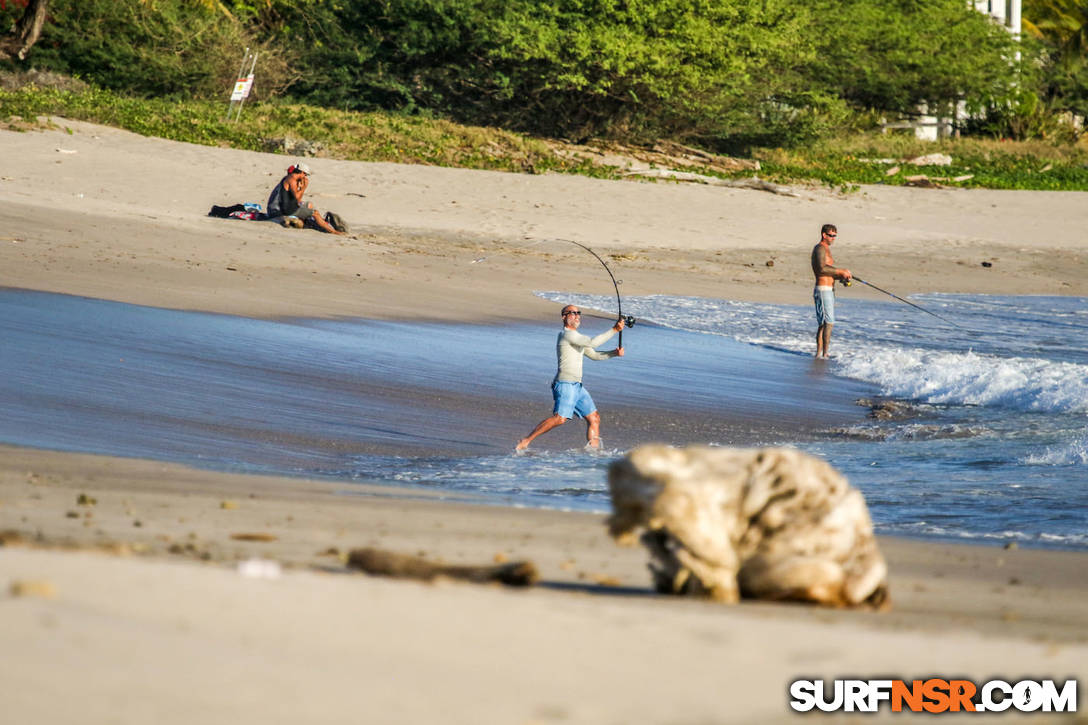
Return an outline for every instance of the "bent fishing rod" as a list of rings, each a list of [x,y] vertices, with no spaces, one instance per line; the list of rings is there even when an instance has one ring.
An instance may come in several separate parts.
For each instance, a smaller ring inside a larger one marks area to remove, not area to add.
[[[599,261],[606,271],[613,284],[616,296],[617,306],[617,321],[622,320],[626,327],[634,327],[637,319],[631,315],[624,315],[622,309],[622,301],[619,289],[620,280],[618,281],[604,259],[588,246],[579,242],[567,239],[554,238],[552,239],[539,240],[518,248],[523,249],[549,241],[565,242],[576,245],[588,252]],[[623,347],[623,333],[622,328],[619,332],[618,346]],[[473,265],[486,259],[486,255],[473,260]]]
[[[614,286],[616,296],[618,321],[622,320],[627,327],[633,327],[636,322],[636,318],[630,315],[624,315],[622,311],[622,302],[619,290],[619,284],[606,262],[596,252],[586,245],[572,240],[562,239],[555,240],[570,243],[580,247],[588,252],[596,258],[606,270]],[[622,328],[619,332],[618,346],[622,348],[623,344],[622,338],[623,334]]]
[[[919,305],[912,302],[868,282],[855,275],[851,278],[878,291],[915,308],[921,311],[956,327],[962,329],[968,329]],[[844,286],[850,286],[850,279],[844,282]]]

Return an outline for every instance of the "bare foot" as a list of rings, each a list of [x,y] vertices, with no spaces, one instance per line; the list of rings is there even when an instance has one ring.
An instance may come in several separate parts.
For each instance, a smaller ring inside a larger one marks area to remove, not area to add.
[[[599,437],[595,437],[587,441],[586,448],[599,449],[601,446],[601,441]]]
[[[520,451],[525,449],[529,446],[530,442],[528,439],[521,439],[517,444],[514,451]]]

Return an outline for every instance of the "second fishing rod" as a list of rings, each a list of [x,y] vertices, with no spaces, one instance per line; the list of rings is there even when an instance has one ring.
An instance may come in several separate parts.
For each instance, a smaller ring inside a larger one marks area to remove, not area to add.
[[[861,283],[875,290],[913,307],[940,320],[960,329],[968,329],[944,317],[921,306],[873,284],[855,275],[851,279]],[[843,282],[844,286],[849,287],[852,280],[847,280]]]
[[[850,280],[840,281],[845,287],[851,287],[851,280],[858,282],[919,310],[957,328],[963,329],[967,328],[949,319],[927,309],[919,305],[867,281],[853,274]],[[733,263],[752,268],[752,264]]]

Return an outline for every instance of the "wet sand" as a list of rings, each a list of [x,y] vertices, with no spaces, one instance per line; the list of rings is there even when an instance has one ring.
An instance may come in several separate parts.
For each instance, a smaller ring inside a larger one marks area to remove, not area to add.
[[[418,491],[392,498],[388,487],[345,490],[333,482],[225,474],[156,462],[7,447],[0,452],[0,528],[6,545],[0,549],[0,695],[12,720],[44,722],[273,722],[658,723],[771,722],[788,718],[787,683],[799,677],[1082,678],[1087,660],[1084,554],[881,540],[891,568],[893,612],[878,614],[762,604],[723,607],[650,595],[644,553],[611,544],[597,515],[503,508],[435,500]],[[358,232],[350,239],[202,216],[210,205],[263,199],[290,160],[277,156],[173,143],[61,120],[62,130],[23,134],[0,130],[5,166],[0,183],[0,281],[4,286],[269,319],[296,316],[493,322],[553,320],[556,306],[531,295],[539,288],[608,294],[608,282],[584,252],[553,246],[516,247],[539,238],[564,237],[589,243],[612,260],[627,294],[677,294],[807,304],[811,288],[807,257],[820,222],[838,222],[837,262],[900,294],[935,291],[1088,295],[1088,194],[867,188],[854,196],[804,188],[799,199],[728,189],[312,160],[314,202],[344,215]],[[540,568],[544,585],[520,592],[456,584],[422,585],[346,574],[341,561],[344,551],[372,544],[458,564],[530,557]],[[276,580],[239,576],[235,564],[253,555],[277,561],[286,571]],[[499,426],[538,408],[529,399]],[[474,415],[454,395],[449,414]],[[235,534],[263,534],[264,541],[238,540]]]

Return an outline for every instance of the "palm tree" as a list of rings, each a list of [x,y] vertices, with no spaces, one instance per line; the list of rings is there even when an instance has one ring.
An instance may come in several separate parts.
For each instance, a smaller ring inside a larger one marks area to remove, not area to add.
[[[1066,62],[1082,60],[1088,47],[1088,3],[1083,0],[1026,0],[1022,25],[1024,31],[1056,49]]]
[[[1088,0],[1025,0],[1022,24],[1024,32],[1039,40],[1044,46],[1048,62],[1041,68],[1047,105],[1054,110],[1070,112],[1082,120],[1088,113],[1088,22]]]

